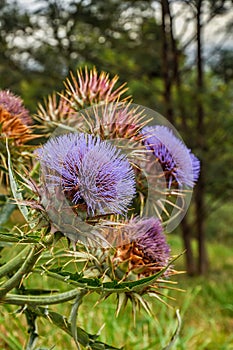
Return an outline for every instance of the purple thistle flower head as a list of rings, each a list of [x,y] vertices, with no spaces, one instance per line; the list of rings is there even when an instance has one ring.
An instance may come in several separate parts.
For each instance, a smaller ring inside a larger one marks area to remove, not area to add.
[[[29,114],[29,111],[23,106],[23,102],[21,98],[20,97],[15,95],[11,92],[8,90],[4,90],[0,91],[0,107],[1,107],[9,112],[12,116],[16,116],[20,118],[22,122],[26,125],[28,125],[32,124],[32,120]]]
[[[135,193],[135,183],[133,170],[130,165],[125,155],[122,155],[115,147],[108,143],[90,135],[80,134],[67,134],[52,139],[45,144],[37,153],[42,166],[42,171],[47,187],[54,189],[60,187],[67,198],[75,205],[82,204],[86,207],[88,215],[105,214],[113,213],[116,214],[123,214],[127,209]]]
[[[123,227],[120,234],[124,237],[128,237],[131,242],[119,246],[116,251],[115,258],[117,262],[128,262],[128,270],[144,275],[149,275],[161,270],[168,265],[170,257],[170,248],[166,241],[166,238],[164,234],[160,220],[156,218],[153,217],[149,218],[139,219],[134,219],[124,226]]]
[[[144,144],[148,150],[152,152],[160,164],[163,170],[169,189],[172,184],[178,184],[180,187],[185,185],[192,188],[194,184],[198,179],[200,170],[200,162],[191,152],[180,139],[177,138],[170,129],[164,126],[158,126],[154,126],[148,127],[143,128],[141,132],[144,138]]]
[[[161,267],[165,267],[168,263],[170,255],[170,248],[166,241],[166,238],[163,232],[162,226],[160,220],[156,218],[151,217],[143,220],[138,221],[135,226],[137,231],[135,237],[135,243],[138,249],[142,251],[145,258],[152,263],[155,263]]]

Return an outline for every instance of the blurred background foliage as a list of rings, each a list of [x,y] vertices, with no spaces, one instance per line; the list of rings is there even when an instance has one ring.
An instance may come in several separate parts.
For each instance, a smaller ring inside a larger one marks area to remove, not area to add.
[[[32,113],[36,113],[38,102],[43,102],[43,98],[55,91],[60,91],[64,88],[62,81],[68,76],[70,71],[85,66],[92,67],[119,75],[119,84],[127,81],[129,89],[135,103],[144,105],[164,115],[178,130],[186,143],[201,160],[202,166],[201,178],[194,192],[191,208],[171,240],[179,233],[186,251],[185,264],[188,274],[205,274],[208,270],[213,273],[219,253],[214,257],[210,242],[225,244],[232,242],[233,178],[233,114],[232,110],[233,84],[233,54],[232,47],[233,21],[229,14],[233,12],[233,2],[228,0],[153,1],[147,0],[70,0],[26,1],[0,0],[0,89],[9,89],[23,98],[26,106]],[[216,20],[225,24],[215,30],[222,35],[221,42],[208,46],[208,26]],[[187,26],[191,23],[193,29],[187,37]],[[181,28],[179,17],[183,18],[182,30],[176,30]]]

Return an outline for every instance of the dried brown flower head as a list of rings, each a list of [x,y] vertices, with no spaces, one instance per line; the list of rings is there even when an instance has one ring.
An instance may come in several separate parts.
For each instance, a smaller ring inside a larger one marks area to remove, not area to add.
[[[23,123],[20,117],[20,115],[13,115],[5,109],[1,107],[0,108],[0,128],[1,132],[0,134],[0,138],[7,137],[11,139],[14,139],[15,144],[17,145],[21,145],[33,138],[36,136],[31,133],[31,129],[27,125]]]
[[[26,125],[28,125],[32,124],[32,119],[29,114],[29,111],[25,108],[23,104],[23,100],[18,96],[14,95],[11,91],[7,90],[4,90],[0,91],[0,107],[4,109],[9,112],[12,116],[16,116],[21,119],[22,123]]]

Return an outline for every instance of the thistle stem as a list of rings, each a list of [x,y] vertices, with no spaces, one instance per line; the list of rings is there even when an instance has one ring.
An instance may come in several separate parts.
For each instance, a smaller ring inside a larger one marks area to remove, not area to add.
[[[2,266],[0,268],[0,278],[12,272],[22,265],[26,258],[28,254],[31,249],[31,246],[27,246],[16,256],[12,259]]]
[[[54,241],[54,235],[50,234],[49,236],[45,237],[44,241],[38,243],[33,246],[30,245],[25,248],[25,252],[21,252],[15,259],[14,264],[10,265],[10,267],[5,265],[5,270],[13,270],[17,267],[21,265],[19,269],[11,278],[1,285],[0,290],[0,299],[4,297],[9,291],[16,287],[20,283],[24,276],[30,272],[39,258],[41,254],[46,248],[46,247],[51,245]]]
[[[4,297],[8,292],[18,285],[24,276],[25,275],[32,270],[33,267],[37,261],[39,259],[40,255],[44,249],[42,245],[41,244],[37,244],[31,249],[30,245],[29,247],[30,249],[25,261],[24,262],[17,272],[8,280],[3,284],[1,285],[0,292],[0,298]]]
[[[41,296],[27,295],[9,294],[0,301],[7,304],[20,305],[26,305],[24,304],[36,306],[39,305],[49,305],[61,303],[72,300],[72,299],[76,298],[77,295],[80,294],[80,290],[76,288],[72,290],[67,292],[66,292],[48,296]]]

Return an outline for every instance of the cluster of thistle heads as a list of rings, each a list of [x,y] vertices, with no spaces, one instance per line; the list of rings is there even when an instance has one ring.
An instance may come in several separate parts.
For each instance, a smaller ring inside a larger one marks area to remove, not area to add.
[[[33,162],[40,162],[41,175],[36,186],[40,206],[47,215],[47,219],[54,231],[60,231],[74,243],[81,242],[92,245],[91,241],[107,249],[114,247],[112,262],[118,266],[127,265],[127,271],[139,276],[148,276],[165,268],[170,260],[170,250],[164,231],[165,222],[172,220],[174,208],[182,213],[185,209],[177,204],[177,197],[184,204],[186,194],[192,190],[199,175],[200,163],[174,131],[174,128],[149,120],[145,109],[132,103],[129,97],[125,99],[126,86],[118,84],[118,76],[111,79],[105,72],[99,73],[94,69],[78,70],[76,77],[73,73],[65,83],[65,91],[57,95],[53,94],[44,103],[39,105],[37,115],[32,119],[23,105],[22,100],[8,91],[0,91],[0,111],[1,141],[8,137],[13,147],[27,146],[32,151]]]

